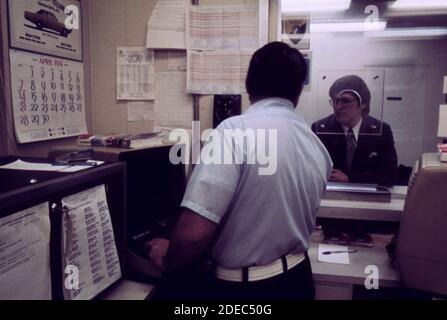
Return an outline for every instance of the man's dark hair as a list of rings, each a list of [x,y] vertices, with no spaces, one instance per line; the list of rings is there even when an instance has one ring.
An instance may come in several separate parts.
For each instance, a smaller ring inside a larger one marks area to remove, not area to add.
[[[297,102],[301,93],[307,74],[308,67],[301,53],[296,49],[291,47],[285,43],[279,42],[271,42],[255,52],[251,60],[246,80],[246,89],[251,99],[258,99],[270,97],[279,97],[287,99],[293,102]]]

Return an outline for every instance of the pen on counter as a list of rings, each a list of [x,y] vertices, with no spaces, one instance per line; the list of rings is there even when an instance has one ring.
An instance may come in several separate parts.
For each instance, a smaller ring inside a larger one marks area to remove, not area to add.
[[[98,165],[97,164],[96,162],[78,162],[73,161],[69,162],[56,162],[52,163],[52,166],[90,166],[94,167]]]
[[[325,251],[321,253],[324,255],[334,254],[341,253],[354,253],[358,251],[355,249],[349,249],[351,250],[346,250],[330,251]]]

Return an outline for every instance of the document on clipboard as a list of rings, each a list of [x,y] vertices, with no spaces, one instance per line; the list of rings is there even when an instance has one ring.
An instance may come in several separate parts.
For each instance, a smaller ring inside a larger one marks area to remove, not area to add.
[[[46,202],[41,204],[5,217],[0,219],[0,300],[51,300],[52,296],[51,285],[50,260],[50,231],[49,204]]]
[[[64,299],[69,300],[87,300],[93,298],[121,278],[121,271],[110,213],[107,202],[105,186],[102,185],[68,197],[62,200],[63,209],[62,228],[62,256],[64,272]]]

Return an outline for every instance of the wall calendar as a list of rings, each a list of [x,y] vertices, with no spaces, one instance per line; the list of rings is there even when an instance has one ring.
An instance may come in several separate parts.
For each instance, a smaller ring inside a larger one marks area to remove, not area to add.
[[[87,133],[85,106],[83,64],[79,62],[11,49],[10,52],[12,96],[15,130],[19,143],[25,143],[62,138],[81,135]]]

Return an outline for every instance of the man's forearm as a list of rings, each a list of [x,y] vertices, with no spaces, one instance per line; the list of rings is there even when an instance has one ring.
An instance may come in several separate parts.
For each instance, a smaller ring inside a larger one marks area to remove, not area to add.
[[[185,210],[177,223],[170,241],[170,245],[164,261],[165,270],[171,270],[179,268],[188,264],[201,255],[207,248],[212,239],[217,225],[214,223],[202,217],[190,210]]]

